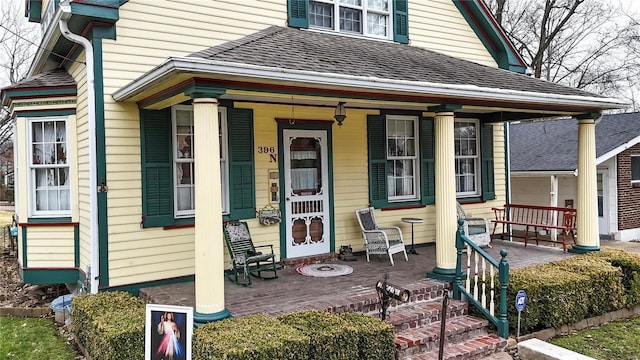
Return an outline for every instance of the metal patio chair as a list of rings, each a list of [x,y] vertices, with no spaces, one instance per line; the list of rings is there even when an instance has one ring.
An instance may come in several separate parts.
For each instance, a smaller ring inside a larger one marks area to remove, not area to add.
[[[485,218],[468,217],[465,211],[459,202],[456,202],[457,208],[457,218],[464,220],[463,226],[465,235],[477,245],[481,247],[486,246],[490,248],[491,234],[489,227],[489,220]]]
[[[394,266],[394,261],[392,255],[400,252],[404,253],[405,260],[408,261],[408,257],[400,228],[395,226],[381,227],[376,223],[375,215],[373,207],[356,210],[356,215],[362,231],[362,235],[364,239],[367,259],[369,263],[369,256],[373,254],[388,254],[392,266]]]
[[[232,268],[224,272],[225,276],[234,283],[243,286],[251,286],[251,276],[266,279],[274,279],[278,277],[276,267],[275,258],[272,245],[268,245],[254,246],[250,234],[248,227],[246,222],[234,221],[229,221],[223,225],[225,242],[232,262]],[[263,276],[262,272],[273,273],[268,276]]]

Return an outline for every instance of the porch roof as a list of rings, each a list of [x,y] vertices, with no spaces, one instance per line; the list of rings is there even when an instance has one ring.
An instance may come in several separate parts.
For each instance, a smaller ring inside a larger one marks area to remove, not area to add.
[[[2,88],[1,94],[2,104],[8,106],[11,98],[28,97],[38,95],[42,96],[49,93],[59,95],[67,94],[72,95],[76,95],[76,83],[73,77],[66,71],[62,69],[54,70],[39,74],[23,80],[15,84]]]
[[[435,104],[452,103],[521,108],[587,112],[626,106],[624,102],[505,70],[482,65],[413,46],[385,41],[331,34],[315,31],[272,26],[254,34],[183,57],[173,57],[114,93],[115,101],[143,101],[165,86],[178,76],[188,74],[193,78],[200,77],[257,82],[313,88],[329,87],[333,90],[403,94],[412,100]]]
[[[539,122],[524,122],[510,125],[509,133],[510,135],[511,173],[534,173],[538,172],[553,173],[560,173],[573,172],[577,169],[578,145],[578,122],[574,119],[560,119],[551,121]],[[603,115],[600,121],[596,123],[595,129],[596,135],[596,165],[601,163],[630,147],[640,143],[640,112],[631,113]],[[531,143],[537,144],[532,148]]]

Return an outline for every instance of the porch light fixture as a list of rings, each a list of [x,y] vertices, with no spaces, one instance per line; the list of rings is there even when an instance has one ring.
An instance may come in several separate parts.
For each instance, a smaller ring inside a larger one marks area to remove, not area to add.
[[[335,111],[334,118],[338,124],[338,126],[342,126],[342,124],[346,117],[345,102],[338,102],[337,107],[336,105]]]

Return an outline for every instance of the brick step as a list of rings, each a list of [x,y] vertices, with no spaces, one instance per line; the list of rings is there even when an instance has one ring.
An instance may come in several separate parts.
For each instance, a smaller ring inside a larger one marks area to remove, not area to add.
[[[377,291],[375,289],[375,284],[364,286],[354,286],[348,291],[342,294],[340,298],[332,299],[331,304],[326,306],[321,303],[318,309],[334,313],[339,313],[355,311],[366,313],[370,313],[374,315],[380,311],[380,302]],[[405,303],[395,300],[390,300],[389,312],[395,311],[394,309],[402,307],[417,302],[422,303],[426,301],[441,299],[445,291],[448,291],[449,284],[435,280],[429,279],[422,279],[407,285],[397,284],[399,286],[410,291],[410,299]]]
[[[443,349],[443,360],[461,359],[468,360],[479,360],[484,358],[489,355],[503,352],[507,345],[507,340],[500,337],[494,334],[483,335],[463,342],[454,344],[446,344]],[[437,345],[433,350],[428,352],[401,357],[398,359],[409,360],[439,360],[438,355],[439,349]]]
[[[438,349],[440,338],[440,323],[436,322],[424,326],[400,331],[396,331],[395,343],[398,356],[400,358],[421,353],[427,353]],[[488,332],[486,328],[488,324],[488,320],[473,317],[465,315],[452,318],[447,320],[445,328],[445,345],[449,344],[453,345],[457,343],[465,342],[474,338],[486,336]]]
[[[404,330],[422,327],[436,322],[439,324],[441,320],[442,304],[441,300],[437,299],[428,301],[404,304],[390,310],[388,310],[386,321],[394,326],[396,332]],[[447,308],[447,317],[450,319],[461,316],[467,315],[468,305],[466,302],[450,299]],[[379,313],[371,313],[370,315],[377,318],[381,318]]]

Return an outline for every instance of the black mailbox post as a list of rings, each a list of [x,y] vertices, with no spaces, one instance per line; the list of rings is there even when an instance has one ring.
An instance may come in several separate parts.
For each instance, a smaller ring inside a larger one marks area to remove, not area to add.
[[[389,277],[387,272],[383,277],[384,281],[378,281],[376,284],[376,289],[381,305],[380,313],[382,321],[386,320],[387,310],[390,304],[391,299],[403,302],[407,302],[410,298],[410,294],[409,290],[400,287],[396,285],[392,284],[387,281]]]

